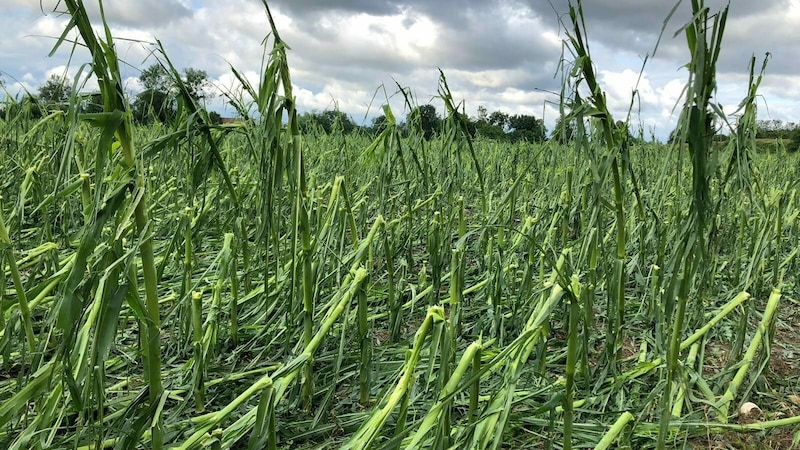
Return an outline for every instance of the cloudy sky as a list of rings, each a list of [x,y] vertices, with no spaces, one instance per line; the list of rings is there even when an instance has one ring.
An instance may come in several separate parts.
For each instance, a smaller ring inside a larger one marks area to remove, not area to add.
[[[568,9],[567,0],[522,0],[516,1],[456,0],[274,0],[268,2],[282,37],[292,49],[288,56],[300,110],[323,110],[338,107],[359,123],[368,123],[388,100],[397,115],[405,115],[395,83],[411,89],[419,104],[430,102],[443,111],[437,95],[438,68],[443,69],[456,100],[464,102],[468,114],[475,115],[478,107],[543,117],[550,130],[557,116],[557,97],[548,92],[559,91],[560,75],[556,74],[565,36],[559,21]],[[219,90],[237,89],[228,64],[257,81],[262,57],[261,44],[269,29],[264,8],[260,0],[105,0],[105,11],[118,44],[118,53],[125,62],[126,89],[133,94],[141,90],[138,71],[154,62],[152,41],[160,39],[176,66],[205,69]],[[625,117],[638,79],[638,97],[632,121],[641,123],[646,135],[665,139],[676,122],[674,107],[688,76],[682,67],[689,58],[684,36],[672,37],[688,20],[691,1],[684,0],[668,24],[657,53],[652,56],[663,22],[677,0],[583,0],[593,60],[615,116]],[[748,63],[753,54],[761,61],[767,51],[771,54],[759,104],[759,117],[800,123],[800,0],[732,0],[718,72],[718,100],[731,114],[746,93]],[[23,88],[35,93],[51,73],[73,75],[89,59],[86,53],[77,50],[70,61],[70,46],[65,46],[51,58],[47,56],[68,19],[52,10],[65,8],[54,0],[0,0],[0,26],[4,31],[0,46],[0,71],[11,96]],[[234,114],[219,98],[210,105],[225,115]],[[719,0],[706,0],[713,12],[728,2]],[[639,74],[645,56],[651,55],[640,79]],[[87,7],[96,13],[97,3],[87,0]]]

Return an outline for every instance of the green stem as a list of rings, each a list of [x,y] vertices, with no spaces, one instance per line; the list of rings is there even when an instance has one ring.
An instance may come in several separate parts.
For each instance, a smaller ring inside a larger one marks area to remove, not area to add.
[[[36,348],[36,342],[32,327],[31,312],[24,287],[16,262],[11,240],[3,218],[2,210],[0,207],[0,246],[5,247],[5,254],[10,270],[16,293],[24,328],[28,349],[32,354]],[[0,264],[0,270],[2,270],[2,264]],[[0,289],[5,288],[0,285]]]

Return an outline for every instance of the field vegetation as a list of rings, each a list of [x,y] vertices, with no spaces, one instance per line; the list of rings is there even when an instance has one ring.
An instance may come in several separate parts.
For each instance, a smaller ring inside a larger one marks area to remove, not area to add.
[[[0,445],[8,449],[277,448],[797,448],[800,440],[800,306],[798,305],[798,156],[779,145],[773,152],[757,152],[757,91],[766,67],[753,58],[751,76],[734,122],[714,102],[715,64],[722,44],[727,10],[709,11],[700,0],[683,32],[689,78],[679,107],[680,124],[670,145],[631,138],[630,117],[612,117],[594,70],[579,2],[563,17],[565,34],[562,123],[545,143],[543,124],[516,122],[506,115],[503,131],[542,125],[542,134],[498,139],[472,127],[441,73],[437,100],[445,112],[431,134],[422,126],[425,113],[408,90],[399,86],[409,120],[385,105],[378,129],[345,133],[341,117],[333,113],[329,130],[300,119],[291,84],[291,54],[273,23],[258,84],[250,84],[233,66],[243,91],[228,93],[242,120],[220,125],[204,107],[186,72],[180,73],[162,47],[158,55],[159,77],[165,76],[176,103],[161,120],[135,121],[136,104],[123,91],[120,64],[109,28],[96,35],[80,0],[64,0],[73,29],[92,55],[66,93],[54,93],[65,106],[39,109],[42,104],[7,100],[0,126]],[[89,75],[99,80],[100,94],[80,94]]]

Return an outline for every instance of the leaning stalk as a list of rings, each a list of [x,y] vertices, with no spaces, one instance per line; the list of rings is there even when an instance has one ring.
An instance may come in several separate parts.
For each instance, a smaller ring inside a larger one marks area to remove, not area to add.
[[[36,347],[36,341],[33,332],[31,318],[31,311],[28,303],[26,294],[16,262],[11,240],[3,218],[2,210],[0,207],[0,248],[4,247],[6,257],[15,289],[25,332],[26,340],[28,346],[28,350],[33,353]],[[3,267],[0,263],[0,271]],[[5,286],[0,286],[1,290]]]

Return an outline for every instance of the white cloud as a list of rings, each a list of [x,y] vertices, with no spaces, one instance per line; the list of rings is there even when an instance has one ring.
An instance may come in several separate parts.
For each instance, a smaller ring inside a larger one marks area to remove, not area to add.
[[[636,99],[642,104],[648,106],[656,105],[658,102],[658,97],[655,91],[654,91],[646,74],[641,74],[630,69],[625,69],[618,72],[607,70],[600,70],[599,77],[602,87],[606,91],[608,106],[612,113],[620,117],[626,115],[630,106],[635,91],[637,95]]]

